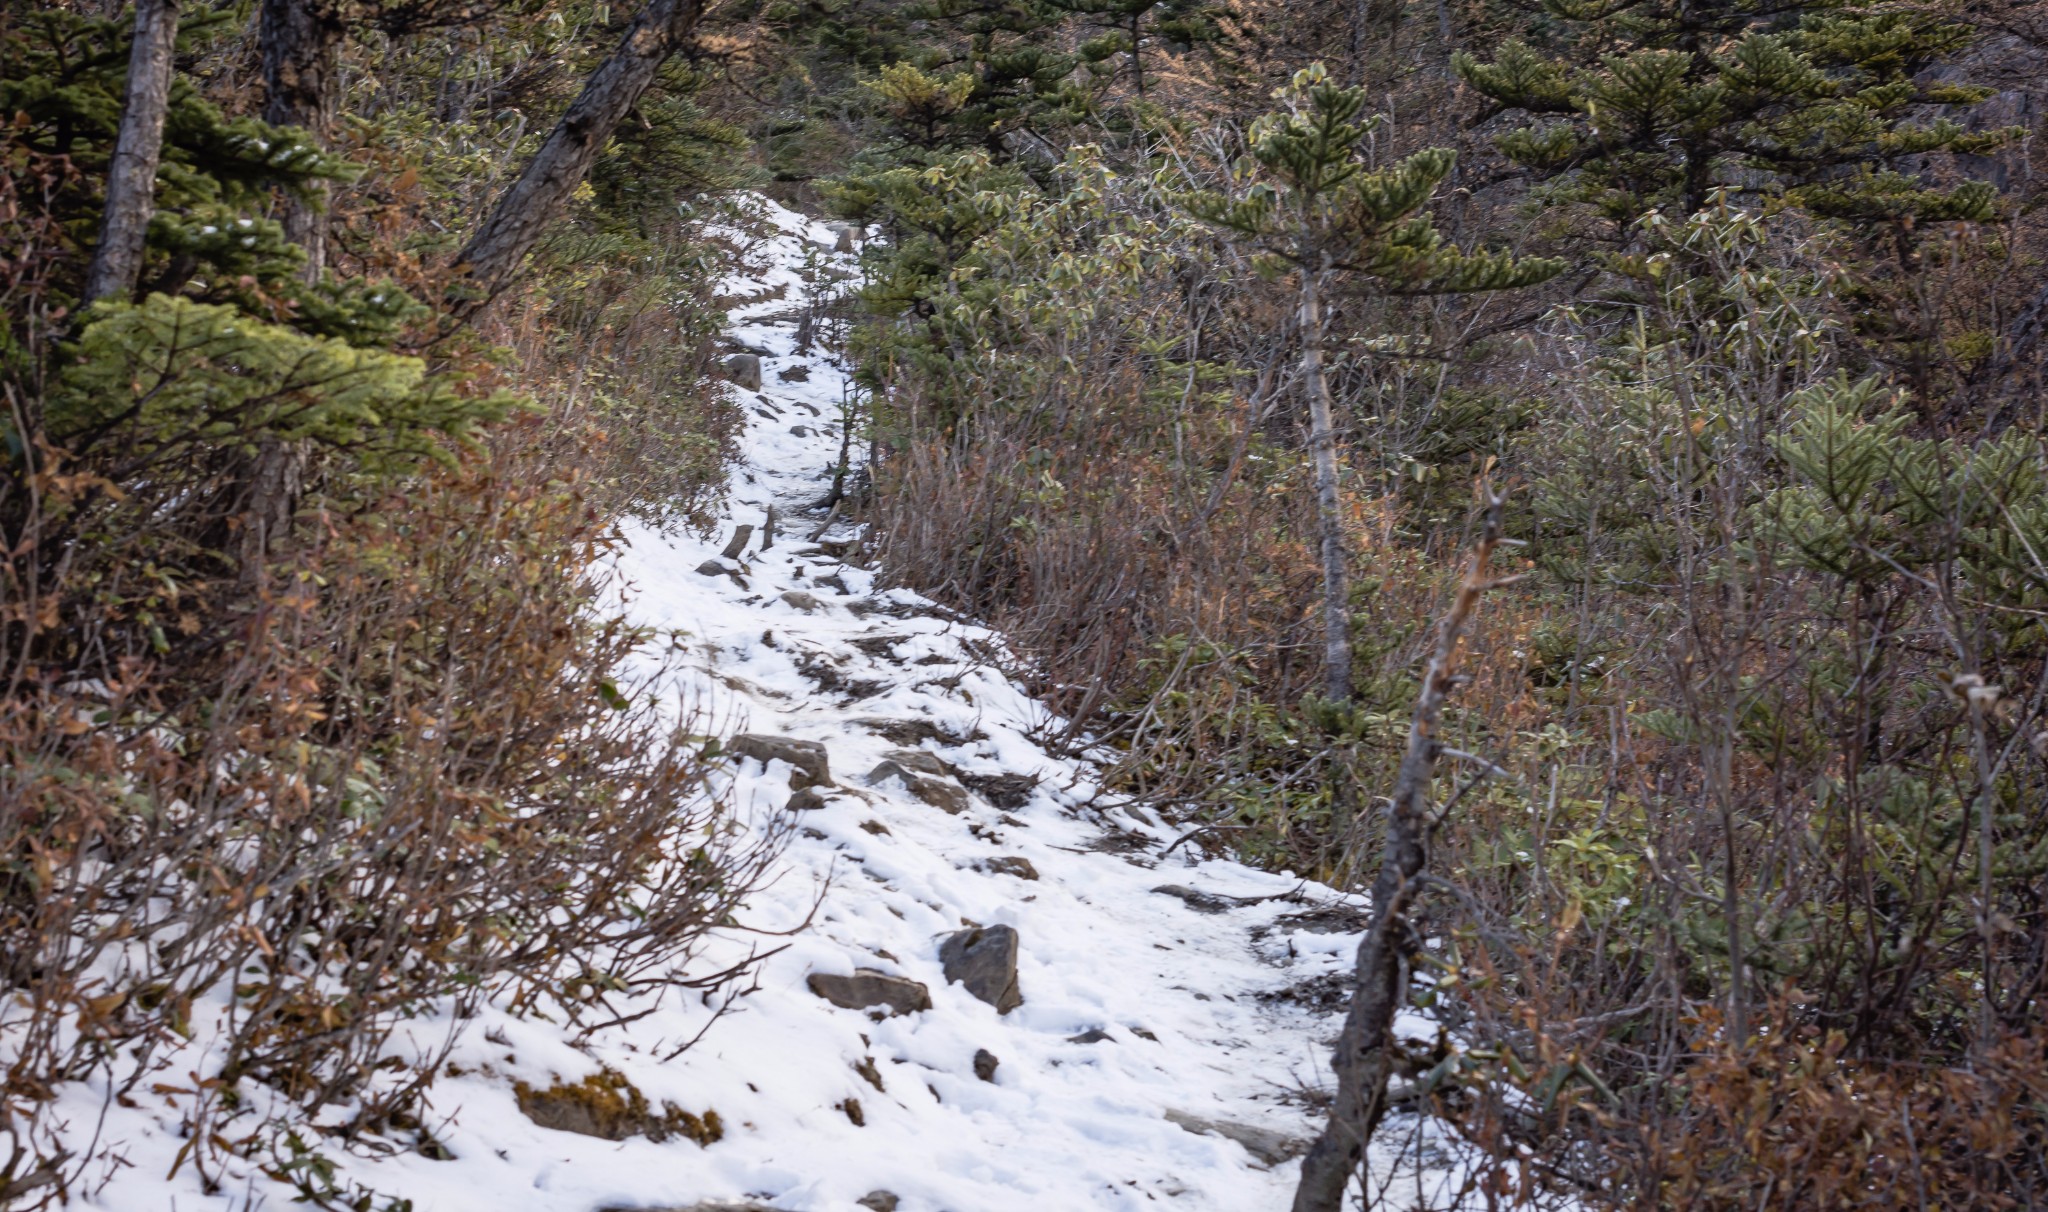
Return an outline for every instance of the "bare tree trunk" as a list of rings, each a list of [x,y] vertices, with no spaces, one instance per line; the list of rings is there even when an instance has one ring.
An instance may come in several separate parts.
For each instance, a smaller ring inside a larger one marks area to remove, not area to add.
[[[132,44],[122,118],[111,163],[99,242],[89,272],[84,299],[125,298],[134,294],[141,270],[148,225],[154,209],[154,185],[160,159],[179,16],[179,0],[137,0]]]
[[[1407,914],[1426,868],[1428,843],[1436,823],[1431,814],[1430,791],[1435,763],[1443,749],[1436,733],[1443,706],[1460,680],[1454,670],[1459,643],[1484,592],[1515,578],[1493,579],[1490,569],[1492,554],[1501,541],[1502,497],[1490,494],[1479,539],[1451,609],[1441,621],[1435,649],[1419,690],[1407,746],[1388,810],[1382,866],[1371,891],[1371,924],[1358,949],[1350,1007],[1332,1059],[1339,1086],[1324,1130],[1305,1158],[1292,1212],[1339,1212],[1350,1178],[1360,1170],[1367,1145],[1384,1113],[1391,1060],[1389,1044],[1392,1022],[1406,995],[1410,946]]]
[[[1142,14],[1133,13],[1130,26],[1131,48],[1130,53],[1136,94],[1142,100],[1147,95],[1141,56]]]
[[[347,29],[335,6],[313,0],[262,0],[259,36],[266,91],[263,119],[272,125],[301,127],[309,132],[316,147],[326,150],[335,104],[337,55]],[[306,196],[292,195],[285,198],[283,219],[286,236],[306,251],[305,279],[316,283],[325,265],[325,213],[328,188],[325,182],[313,182]]]
[[[327,149],[336,102],[338,53],[348,30],[340,10],[326,0],[261,0],[259,40],[266,91],[263,120],[274,126],[302,128],[321,151]],[[309,458],[306,444],[271,437],[262,439],[253,460],[245,469],[249,503],[242,517],[240,572],[243,589],[253,593],[261,583],[268,559],[288,541]],[[325,268],[327,183],[307,182],[305,194],[288,194],[282,203],[285,236],[305,251],[304,281],[316,284]]]
[[[1300,300],[1302,368],[1311,414],[1311,445],[1316,475],[1319,540],[1324,582],[1325,660],[1324,695],[1335,703],[1350,700],[1352,693],[1348,585],[1333,408],[1322,364],[1323,320],[1320,293],[1324,268],[1303,264]]]
[[[458,255],[458,266],[468,277],[465,296],[451,301],[450,310],[460,317],[475,312],[510,281],[543,232],[561,212],[571,192],[581,183],[617,125],[645,93],[662,64],[685,43],[701,14],[704,0],[651,0],[612,55],[592,76],[519,178],[504,194],[483,226]]]
[[[245,591],[253,592],[262,585],[268,561],[288,540],[302,490],[308,456],[305,443],[267,436],[260,441],[253,461],[244,464],[249,503],[242,515],[239,556],[241,585]]]

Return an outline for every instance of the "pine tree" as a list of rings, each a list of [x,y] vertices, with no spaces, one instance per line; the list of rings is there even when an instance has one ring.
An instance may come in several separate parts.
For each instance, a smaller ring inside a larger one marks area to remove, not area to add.
[[[1214,40],[1218,33],[1211,6],[1202,0],[1046,0],[1049,4],[1063,11],[1088,16],[1112,32],[1109,41],[1095,44],[1099,52],[1128,54],[1133,86],[1140,99],[1146,95],[1143,55],[1148,38],[1186,46]]]
[[[1929,70],[1966,50],[1977,36],[1971,27],[1920,11],[1820,0],[1762,7],[1746,0],[1543,0],[1558,54],[1512,38],[1487,63],[1461,51],[1452,61],[1456,73],[1492,103],[1487,118],[1517,110],[1535,120],[1498,138],[1498,149],[1543,183],[1543,201],[1583,204],[1608,221],[1615,243],[1641,240],[1651,211],[1695,215],[1720,198],[1791,206],[1834,226],[1860,249],[1842,293],[1857,308],[1856,329],[1926,397],[1940,353],[1939,321],[1914,283],[1928,242],[1952,225],[1993,221],[2002,213],[1997,191],[1984,182],[1933,171],[1943,158],[1986,153],[2024,134],[2020,128],[1973,131],[1950,115],[1987,99],[1993,92]]]
[[[1371,168],[1358,146],[1380,117],[1364,117],[1365,89],[1340,87],[1319,62],[1296,74],[1290,86],[1276,93],[1284,108],[1257,120],[1249,132],[1248,186],[1229,193],[1198,191],[1183,200],[1190,213],[1222,229],[1229,240],[1297,273],[1302,376],[1311,416],[1311,444],[1315,465],[1324,592],[1326,698],[1338,703],[1352,698],[1346,560],[1343,543],[1336,428],[1332,399],[1324,374],[1325,296],[1332,279],[1342,276],[1389,295],[1447,294],[1512,289],[1541,283],[1562,270],[1562,262],[1447,246],[1427,210],[1435,190],[1455,166],[1453,151],[1429,148],[1383,168]]]
[[[1071,78],[1084,61],[1112,53],[1106,50],[1067,51],[1054,44],[1064,13],[1042,0],[922,0],[908,9],[911,16],[966,40],[963,53],[946,54],[933,50],[919,65],[927,71],[965,70],[974,85],[951,114],[945,142],[954,147],[979,146],[999,161],[1015,154],[1020,137],[1040,136],[1028,141],[1045,144],[1044,136],[1083,117],[1089,108],[1085,91]]]
[[[1458,76],[1493,103],[1492,113],[1522,111],[1537,121],[1503,136],[1498,145],[1509,158],[1554,185],[1551,197],[1587,202],[1624,227],[1654,208],[1701,211],[1722,186],[1781,197],[1831,217],[1929,222],[1991,217],[1991,196],[1980,183],[1906,190],[1912,162],[1933,153],[1981,153],[2017,136],[2013,131],[1970,132],[1952,119],[1925,120],[1931,106],[1974,106],[1991,90],[1927,79],[1927,69],[1965,48],[1974,35],[1968,27],[1914,13],[1819,1],[1766,9],[1741,0],[1545,0],[1545,12],[1565,25],[1567,45],[1595,44],[1574,35],[1599,33],[1600,54],[1566,58],[1511,38],[1488,63],[1462,51],[1452,60]]]

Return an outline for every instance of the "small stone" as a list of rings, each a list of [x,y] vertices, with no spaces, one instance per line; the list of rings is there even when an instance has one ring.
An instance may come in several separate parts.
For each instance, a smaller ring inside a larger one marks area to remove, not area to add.
[[[1040,876],[1028,859],[1014,856],[1005,856],[988,860],[982,864],[983,869],[991,873],[1010,875],[1023,880],[1037,881]]]
[[[737,571],[714,559],[701,563],[695,570],[698,574],[711,577],[732,575]]]
[[[787,382],[808,382],[810,378],[810,370],[807,364],[796,364],[781,370],[778,374],[779,380]]]
[[[1005,925],[973,927],[952,934],[941,944],[940,957],[946,981],[961,983],[970,994],[997,1008],[999,1014],[1006,1014],[1024,1002],[1018,984],[1017,963],[1020,944],[1017,930]]]
[[[856,1127],[865,1127],[864,1111],[859,1100],[855,1098],[849,1097],[839,1104],[839,1108]]]
[[[780,759],[794,768],[790,783],[793,791],[814,785],[830,787],[834,785],[829,773],[827,751],[820,742],[757,734],[738,734],[726,741],[724,747],[727,752],[740,756],[750,757],[765,763]]]
[[[762,384],[762,364],[759,355],[744,353],[729,356],[723,364],[727,379],[743,390],[759,391]]]
[[[944,779],[930,776],[905,767],[894,760],[885,760],[877,765],[866,777],[866,782],[872,786],[896,779],[901,781],[909,792],[919,800],[953,815],[957,815],[967,810],[971,803],[965,789]]]
[[[1000,1062],[994,1054],[985,1049],[978,1049],[973,1058],[973,1069],[977,1078],[985,1082],[993,1082]]]
[[[927,987],[920,982],[870,969],[860,969],[850,976],[814,973],[807,977],[807,985],[814,994],[841,1008],[861,1010],[881,1006],[887,1007],[890,1015],[901,1015],[932,1009],[932,1004]]]
[[[858,1205],[873,1212],[897,1212],[899,1205],[899,1197],[893,1193],[886,1190],[877,1189],[855,1201]]]
[[[953,776],[957,771],[937,755],[922,749],[898,749],[887,752],[884,756],[887,761],[893,762],[904,769],[935,776],[944,777]]]
[[[886,1086],[874,1060],[871,1056],[854,1063],[853,1067],[856,1073],[871,1085],[879,1092],[886,1092]]]
[[[802,425],[796,425],[791,427],[789,432],[794,436],[805,438],[811,436],[812,431],[809,427]]]
[[[750,542],[755,528],[752,523],[743,523],[738,526],[733,536],[721,553],[721,557],[726,560],[735,560],[743,553]]]
[[[827,801],[815,788],[805,787],[794,792],[785,804],[785,811],[806,811],[822,809],[827,806]]]
[[[1067,1042],[1078,1044],[1090,1044],[1102,1042],[1115,1042],[1114,1038],[1101,1028],[1093,1028],[1081,1033],[1067,1038]]]
[[[856,241],[861,230],[859,225],[849,222],[832,222],[825,226],[835,234],[834,252],[851,253],[856,251]]]
[[[821,604],[817,598],[810,593],[798,590],[790,590],[781,594],[780,599],[788,605],[805,613],[810,613],[820,608]]]
[[[776,1212],[766,1205],[750,1202],[703,1201],[686,1206],[676,1207],[648,1208],[644,1206],[630,1208],[616,1205],[607,1205],[600,1208],[597,1212]]]
[[[1307,1141],[1278,1131],[1247,1125],[1204,1118],[1169,1109],[1165,1114],[1166,1119],[1192,1133],[1217,1136],[1237,1142],[1255,1159],[1269,1166],[1278,1165],[1305,1152],[1309,1146]]]
[[[992,775],[961,775],[962,782],[998,809],[1011,811],[1023,808],[1030,802],[1040,780],[1034,775],[1005,773]]]
[[[1171,896],[1181,900],[1193,911],[1204,914],[1215,915],[1249,904],[1257,904],[1259,898],[1237,898],[1203,892],[1180,885],[1165,885],[1150,889],[1153,893]]]
[[[861,823],[859,827],[872,835],[883,836],[891,835],[891,831],[881,822],[873,820],[869,820]]]

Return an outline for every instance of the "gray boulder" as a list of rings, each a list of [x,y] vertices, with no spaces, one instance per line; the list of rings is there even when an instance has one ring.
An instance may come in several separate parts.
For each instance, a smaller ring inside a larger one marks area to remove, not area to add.
[[[1166,1119],[1192,1133],[1222,1137],[1240,1144],[1255,1159],[1269,1166],[1278,1165],[1307,1151],[1309,1144],[1307,1140],[1270,1129],[1201,1117],[1169,1109],[1165,1114]]]
[[[814,973],[807,976],[807,985],[814,994],[839,1007],[858,1010],[886,1006],[891,1016],[931,1009],[932,1004],[927,987],[920,982],[870,969],[860,969],[850,976]]]
[[[969,993],[1005,1014],[1022,1004],[1017,969],[1020,941],[1016,929],[1005,925],[972,927],[949,935],[940,946],[940,956],[944,974],[949,983],[961,983]]]
[[[815,596],[807,592],[796,590],[790,590],[780,594],[780,599],[786,604],[805,613],[810,613],[820,608],[821,604]]]
[[[750,391],[760,391],[762,384],[762,364],[759,356],[751,353],[742,353],[729,356],[723,364],[726,378],[742,389]]]
[[[813,785],[829,787],[834,785],[829,773],[827,751],[820,742],[757,734],[738,734],[726,741],[724,747],[727,752],[767,763],[774,760],[785,761],[794,768],[791,780],[791,789],[796,792]]]

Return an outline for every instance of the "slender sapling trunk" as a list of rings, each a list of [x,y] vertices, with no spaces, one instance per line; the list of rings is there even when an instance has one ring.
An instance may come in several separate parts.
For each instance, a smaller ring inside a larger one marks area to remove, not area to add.
[[[1352,692],[1348,581],[1344,543],[1339,467],[1333,409],[1322,361],[1323,321],[1320,290],[1327,268],[1305,261],[1301,272],[1300,313],[1303,379],[1311,413],[1311,444],[1316,476],[1319,545],[1324,584],[1325,659],[1324,696],[1335,703],[1350,700]]]

